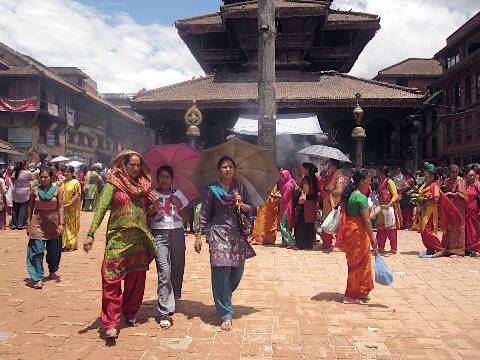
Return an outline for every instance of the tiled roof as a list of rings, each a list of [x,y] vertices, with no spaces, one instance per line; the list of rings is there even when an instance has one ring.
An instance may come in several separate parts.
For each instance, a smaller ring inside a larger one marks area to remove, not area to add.
[[[334,10],[330,10],[328,17],[328,23],[339,22],[348,22],[371,21],[377,21],[379,16],[372,14],[365,13],[346,11]]]
[[[421,98],[422,94],[412,89],[390,84],[355,77],[334,71],[327,71],[294,78],[278,78],[276,82],[277,102],[281,103],[314,103],[320,106],[327,104],[336,103],[340,106],[351,106],[355,101],[355,94],[360,93],[364,102],[384,106],[398,106],[398,101],[416,101]],[[222,103],[233,107],[247,103],[255,104],[258,97],[256,79],[243,77],[236,75],[223,79],[212,75],[149,91],[140,92],[133,101],[135,109],[183,108],[194,100],[201,106],[223,107]]]
[[[15,147],[14,145],[5,141],[1,140],[0,141],[0,148],[3,149],[13,150]]]
[[[275,2],[275,9],[300,9],[302,8],[307,9],[317,9],[319,8],[324,9],[329,7],[330,2],[314,0],[280,0]],[[246,11],[256,10],[258,7],[258,1],[246,1],[242,3],[227,5],[222,6],[222,10],[229,12]]]
[[[440,63],[435,59],[409,58],[401,62],[381,70],[377,73],[380,75],[406,75],[429,76],[442,76],[442,67]]]
[[[177,27],[183,25],[223,25],[221,15],[218,11],[218,13],[213,13],[192,17],[183,19],[179,19],[176,23]]]
[[[333,10],[329,10],[326,26],[351,25],[367,24],[371,25],[372,23],[378,25],[379,19],[377,15],[356,12]],[[222,13],[218,12],[178,20],[176,23],[177,28],[181,30],[194,27],[199,27],[207,29],[211,31],[215,29],[220,30],[224,30],[224,27],[221,14]]]

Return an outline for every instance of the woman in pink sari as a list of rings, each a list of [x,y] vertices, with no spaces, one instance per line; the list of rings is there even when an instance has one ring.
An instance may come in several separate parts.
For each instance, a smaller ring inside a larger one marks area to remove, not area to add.
[[[289,170],[282,170],[280,174],[279,188],[282,194],[281,204],[278,217],[278,225],[279,225],[282,237],[282,246],[285,247],[291,246],[295,243],[292,235],[292,230],[295,224],[295,215],[293,203],[294,202],[293,193],[294,181],[291,176]]]
[[[480,256],[480,230],[479,226],[480,202],[480,183],[477,179],[476,171],[472,168],[467,173],[465,179],[468,199],[466,213],[465,226],[466,248],[466,253],[472,256]]]
[[[463,220],[465,220],[467,201],[467,192],[464,179],[458,176],[459,172],[459,167],[454,164],[450,164],[448,173],[449,177],[445,182],[443,190],[445,194],[454,204],[462,216]],[[442,243],[443,249],[444,247],[443,255],[448,256],[461,256],[465,255],[465,223],[463,222],[457,227],[449,229],[444,229],[443,234]]]

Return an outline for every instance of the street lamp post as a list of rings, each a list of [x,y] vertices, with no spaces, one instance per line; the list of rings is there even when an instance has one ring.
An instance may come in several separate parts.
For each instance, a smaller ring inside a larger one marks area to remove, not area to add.
[[[355,155],[355,167],[359,167],[363,165],[363,143],[366,136],[366,133],[364,128],[360,126],[364,113],[363,109],[360,107],[359,102],[361,96],[358,92],[355,96],[357,100],[356,105],[353,111],[353,116],[355,120],[357,126],[353,130],[351,135],[355,143],[356,148]]]

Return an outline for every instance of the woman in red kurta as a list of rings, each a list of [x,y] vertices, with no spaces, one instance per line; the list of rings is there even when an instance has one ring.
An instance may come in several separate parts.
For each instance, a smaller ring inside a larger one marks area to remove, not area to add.
[[[450,164],[448,172],[449,178],[445,181],[443,190],[445,194],[454,204],[464,219],[465,219],[467,200],[467,193],[464,180],[463,178],[458,176],[459,172],[459,167],[454,164]],[[465,224],[463,221],[458,227],[450,229],[443,229],[442,245],[444,249],[444,255],[452,255],[463,256],[465,253]]]
[[[468,198],[465,222],[466,252],[472,256],[480,256],[480,233],[479,225],[480,216],[479,218],[480,206],[480,183],[477,179],[477,176],[474,169],[470,169],[467,173],[465,178]]]

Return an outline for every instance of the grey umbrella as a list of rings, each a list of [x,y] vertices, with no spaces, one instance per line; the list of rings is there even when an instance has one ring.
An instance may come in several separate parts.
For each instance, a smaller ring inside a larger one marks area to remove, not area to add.
[[[299,154],[317,158],[328,159],[333,159],[338,160],[344,162],[351,162],[350,160],[343,152],[336,148],[322,145],[313,145],[299,151]]]
[[[272,158],[270,151],[266,149],[235,138],[222,144],[203,151],[199,161],[192,176],[192,181],[201,195],[204,193],[208,185],[219,180],[219,176],[217,165],[220,158],[224,156],[229,156],[234,160],[237,166],[235,177],[243,183],[251,199],[252,205],[257,206],[263,205],[275,184],[279,179],[279,173]]]

